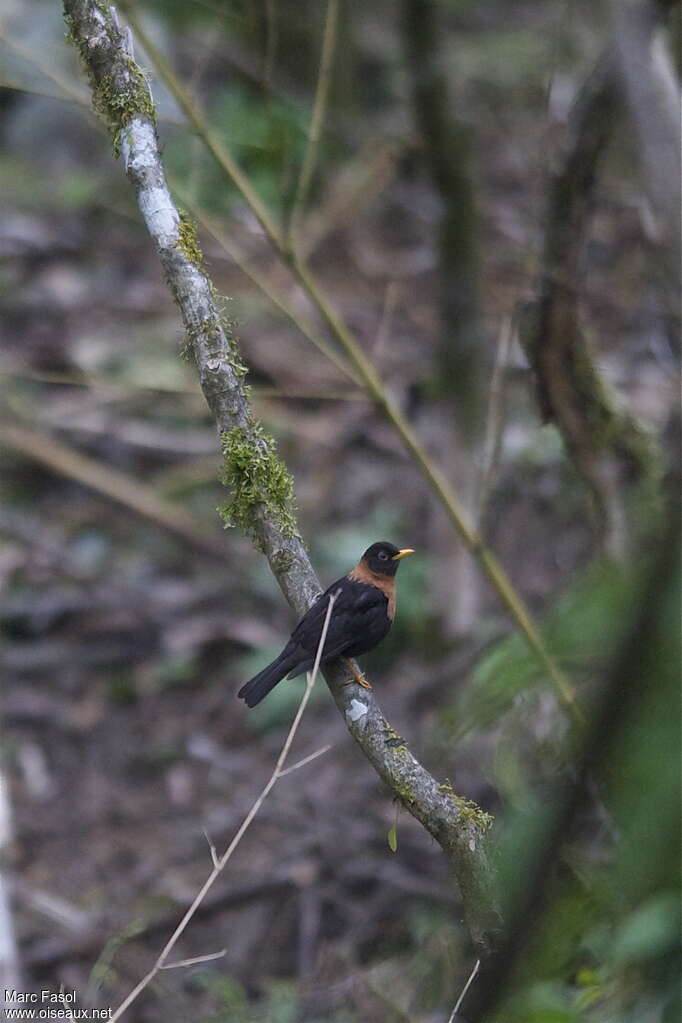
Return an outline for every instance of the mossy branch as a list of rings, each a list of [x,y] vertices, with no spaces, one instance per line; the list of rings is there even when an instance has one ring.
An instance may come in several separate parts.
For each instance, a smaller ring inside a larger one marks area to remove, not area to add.
[[[64,0],[68,25],[98,96],[104,95],[99,83],[124,81],[130,101],[125,115],[116,114],[116,132],[128,177],[135,190],[138,205],[158,251],[170,289],[178,305],[200,377],[201,386],[223,440],[226,480],[234,491],[227,515],[247,530],[266,557],[291,607],[299,616],[307,610],[321,589],[295,525],[292,480],[276,453],[274,443],[253,418],[244,381],[244,370],[229,323],[222,316],[190,225],[179,213],[167,188],[152,110],[133,89],[147,90],[143,76],[129,75],[133,57],[108,5],[101,0]],[[494,874],[488,851],[489,818],[441,788],[403,743],[394,744],[394,733],[382,713],[374,694],[356,686],[344,685],[347,673],[339,661],[326,667],[325,677],[349,730],[382,779],[446,852],[459,886],[470,933],[483,955],[498,944],[501,926],[494,890]],[[123,105],[114,101],[111,116]]]

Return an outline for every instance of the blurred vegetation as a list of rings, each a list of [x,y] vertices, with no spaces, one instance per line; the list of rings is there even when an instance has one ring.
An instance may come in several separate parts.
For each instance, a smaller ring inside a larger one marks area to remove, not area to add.
[[[100,1004],[117,1004],[148,966],[209,869],[204,827],[216,844],[226,844],[272,766],[301,693],[302,680],[281,685],[248,716],[233,698],[239,683],[274,657],[293,624],[264,562],[236,530],[222,530],[218,443],[183,347],[177,316],[124,178],[84,106],[68,101],[53,72],[83,88],[55,8],[33,0],[23,9],[10,3],[1,31],[0,202],[0,657],[4,678],[3,762],[12,795],[17,838],[6,859],[17,881],[14,911],[25,975],[36,986],[98,984]],[[469,223],[476,252],[476,326],[483,397],[467,442],[453,432],[443,367],[443,211],[412,100],[400,5],[345,3],[328,111],[302,227],[316,271],[415,428],[444,465],[476,463],[490,415],[488,388],[501,328],[535,285],[542,244],[545,180],[571,101],[610,35],[607,3],[470,3],[436,2],[446,88],[471,147],[462,164],[478,215]],[[535,883],[533,866],[579,767],[582,737],[570,727],[535,660],[476,574],[479,607],[466,631],[453,628],[458,541],[377,411],[279,315],[210,239],[202,236],[208,266],[237,323],[255,406],[295,478],[299,520],[323,582],[344,573],[373,539],[393,539],[418,550],[401,568],[397,619],[389,639],[363,663],[389,716],[430,770],[494,813],[498,870],[510,913]],[[330,751],[280,785],[213,903],[186,937],[181,955],[226,947],[226,959],[164,974],[130,1019],[228,1021],[445,1022],[474,965],[459,906],[437,849],[391,800],[352,746],[320,681],[302,727],[300,757],[330,743]],[[636,692],[606,745],[541,887],[544,900],[495,1018],[506,1023],[672,1023],[680,1017],[679,593],[665,581],[656,628],[642,634]],[[589,517],[586,495],[554,427],[542,427],[524,356],[515,342],[505,363],[492,487],[481,515],[483,533],[532,608],[552,653],[578,690],[588,733],[643,606],[646,569],[666,539],[650,534],[619,563],[605,559]],[[325,5],[245,2],[140,4],[149,28],[270,210],[286,218],[296,188],[315,90]],[[624,406],[650,430],[670,468],[661,493],[677,488],[679,353],[671,348],[671,313],[656,274],[658,253],[631,128],[620,124],[595,191],[579,304],[602,370]],[[238,199],[151,74],[168,169],[274,287],[315,319]],[[44,460],[40,437],[57,440],[192,517],[214,555]],[[25,893],[49,893],[87,917],[84,931],[68,930]],[[366,171],[375,143],[392,145],[391,167],[349,189],[344,173]],[[12,448],[2,423],[34,429],[34,451]],[[646,495],[632,513],[647,527],[660,495]],[[7,40],[19,40],[39,65],[28,63]],[[107,970],[89,977],[104,947]],[[385,836],[396,825],[396,852]]]
[[[281,215],[290,203],[296,172],[301,160],[304,146],[306,125],[303,111],[285,98],[273,98],[265,105],[261,90],[239,83],[229,89],[225,89],[215,97],[207,114],[218,136],[229,148],[254,187],[266,204]],[[205,166],[202,162],[199,182],[195,182],[195,201],[214,214],[228,214],[234,212],[239,203],[237,192],[227,183],[219,169],[213,165]],[[197,153],[190,133],[177,131],[165,151],[168,169],[177,181],[186,182],[192,179],[192,173],[197,164]]]

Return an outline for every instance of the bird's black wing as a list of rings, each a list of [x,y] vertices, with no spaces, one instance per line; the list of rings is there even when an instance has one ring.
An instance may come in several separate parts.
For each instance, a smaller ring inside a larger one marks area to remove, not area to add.
[[[373,635],[377,622],[386,622],[386,627],[376,641],[388,631],[387,598],[378,588],[343,577],[327,589],[311,607],[293,632],[287,647],[300,650],[301,662],[296,674],[311,667],[315,657],[328,607],[330,594],[337,594],[332,613],[323,650],[322,659],[328,660],[356,648],[368,629]]]

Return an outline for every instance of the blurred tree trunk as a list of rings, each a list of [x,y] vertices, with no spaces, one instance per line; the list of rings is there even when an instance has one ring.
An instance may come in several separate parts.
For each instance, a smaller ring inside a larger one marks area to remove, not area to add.
[[[635,136],[644,190],[647,194],[655,223],[654,233],[658,244],[658,267],[669,302],[675,313],[679,310],[679,288],[682,259],[680,240],[680,210],[682,199],[680,176],[680,150],[681,146],[679,81],[662,40],[662,23],[674,5],[667,0],[651,3],[645,0],[611,0],[611,16],[618,66],[618,74]]]
[[[420,135],[424,161],[440,205],[438,241],[439,286],[439,334],[434,371],[426,391],[439,400],[433,439],[439,448],[439,459],[456,482],[470,519],[475,520],[474,506],[477,489],[476,453],[480,443],[483,400],[484,365],[479,286],[479,231],[477,205],[472,172],[472,141],[470,129],[456,117],[447,79],[446,66],[447,35],[439,17],[438,0],[403,0],[403,32],[416,129]],[[449,632],[464,633],[470,629],[478,613],[480,585],[473,561],[460,544],[454,548],[447,570],[439,575],[445,590],[438,596],[440,606],[447,608]],[[439,550],[452,550],[451,533],[442,515],[435,513],[434,529],[440,536]],[[443,444],[442,418],[444,409],[448,422]]]
[[[447,34],[439,21],[437,0],[403,0],[403,31],[416,127],[421,139],[425,163],[441,205],[438,244],[440,287],[440,338],[433,386],[436,394],[455,401],[458,425],[468,440],[475,436],[479,424],[482,390],[482,362],[479,289],[478,217],[475,190],[472,179],[472,142],[470,129],[456,118],[449,90],[445,66]]]
[[[602,378],[580,316],[580,296],[583,285],[585,252],[595,187],[604,154],[623,109],[613,53],[607,50],[582,86],[570,115],[563,152],[549,178],[539,299],[526,308],[518,333],[535,377],[538,402],[545,423],[553,420],[561,434],[567,450],[589,494],[595,527],[604,551],[612,557],[624,557],[631,540],[628,511],[629,488],[633,484],[646,484],[647,518],[652,514],[658,478],[658,457],[649,437],[630,414],[620,409]]]
[[[657,252],[653,275],[660,273],[664,295],[670,304],[674,279],[674,304],[678,308],[680,247],[671,221],[679,219],[679,130],[673,124],[672,73],[663,54],[655,55],[655,34],[667,3],[654,5],[638,0],[613,13],[615,45],[607,48],[581,87],[570,114],[563,148],[550,175],[538,300],[527,308],[519,334],[535,376],[539,403],[544,420],[556,422],[568,452],[589,493],[596,529],[603,548],[609,556],[623,558],[641,534],[654,532],[659,523],[660,451],[632,414],[620,408],[601,375],[579,314],[586,250],[596,184],[615,129],[629,118],[641,144],[643,176],[649,187],[653,217],[657,222]]]

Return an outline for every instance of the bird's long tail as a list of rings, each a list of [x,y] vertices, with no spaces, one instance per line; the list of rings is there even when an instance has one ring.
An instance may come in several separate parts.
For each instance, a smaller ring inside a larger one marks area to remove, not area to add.
[[[267,694],[284,678],[294,665],[296,658],[292,656],[285,650],[269,665],[242,686],[237,695],[244,700],[248,707],[252,708],[262,701]]]

